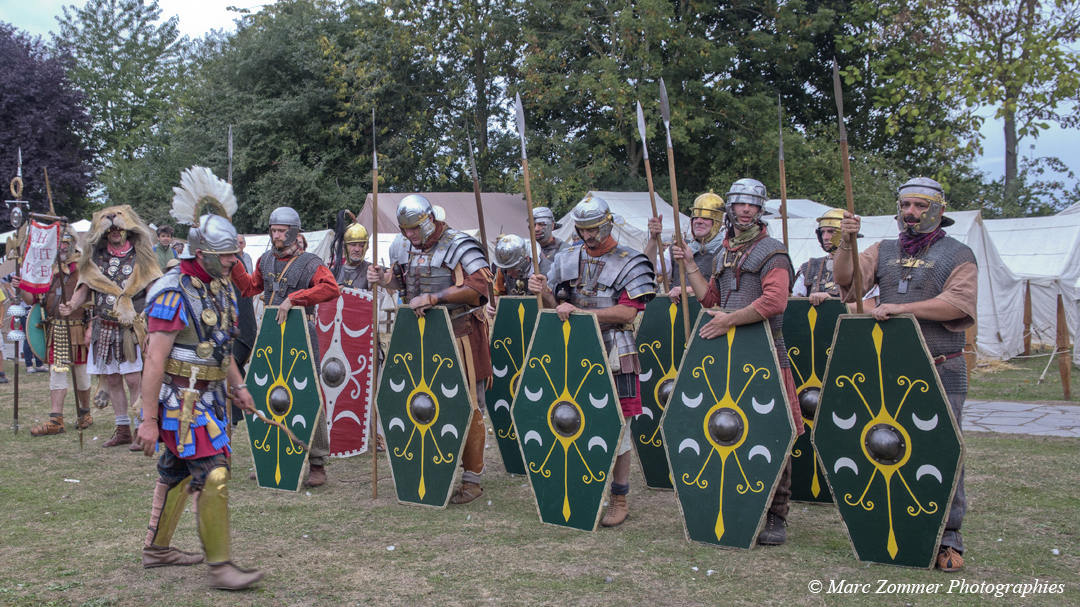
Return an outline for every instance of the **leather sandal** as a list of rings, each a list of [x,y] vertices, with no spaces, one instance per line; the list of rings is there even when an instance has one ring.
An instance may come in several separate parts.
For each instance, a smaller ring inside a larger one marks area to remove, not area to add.
[[[65,432],[64,421],[62,415],[51,415],[46,422],[33,426],[30,431],[31,435],[36,437],[40,436],[60,434]]]

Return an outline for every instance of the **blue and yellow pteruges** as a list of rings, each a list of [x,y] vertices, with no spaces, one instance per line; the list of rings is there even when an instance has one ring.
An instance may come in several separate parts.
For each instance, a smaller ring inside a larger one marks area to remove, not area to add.
[[[963,441],[915,317],[901,314],[881,323],[869,315],[845,315],[839,319],[822,390],[818,418],[812,437],[825,468],[826,477],[858,559],[862,561],[932,569],[963,459]]]
[[[590,313],[574,313],[564,322],[553,309],[540,312],[512,410],[512,417],[520,437],[521,450],[541,519],[545,523],[584,530],[595,530],[622,436],[624,422],[616,388],[608,367],[606,353],[595,315]]]
[[[700,326],[713,318],[703,313],[695,326],[691,343],[685,354],[661,426],[688,540],[730,547],[751,548],[754,544],[795,436],[795,432],[769,327],[765,321],[735,327],[723,336],[709,340],[699,337]]]
[[[301,441],[309,444],[317,424],[324,423],[322,394],[312,355],[311,338],[302,308],[290,308],[285,324],[276,323],[277,306],[270,306],[265,309],[245,381],[257,408],[269,418],[287,425]],[[245,415],[258,481],[261,487],[298,491],[307,465],[308,451],[294,442],[286,433],[250,414]]]
[[[471,390],[465,374],[446,308],[439,306],[428,309],[420,318],[406,305],[398,308],[385,365],[381,374],[376,402],[398,500],[402,503],[442,508],[447,505],[454,483],[474,409]]]

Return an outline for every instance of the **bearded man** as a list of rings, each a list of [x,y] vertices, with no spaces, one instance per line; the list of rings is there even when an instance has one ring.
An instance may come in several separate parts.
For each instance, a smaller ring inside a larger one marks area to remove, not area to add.
[[[145,342],[146,323],[139,315],[144,309],[147,286],[162,276],[152,245],[152,233],[129,205],[105,208],[95,213],[85,241],[87,253],[81,256],[77,265],[79,276],[78,287],[70,300],[58,306],[61,316],[71,316],[93,294],[93,318],[87,370],[89,374],[105,376],[109,397],[114,409],[116,428],[112,437],[103,443],[103,447],[131,444],[130,450],[137,451],[141,449],[138,443],[132,444],[131,424],[138,426],[138,419],[132,420],[128,413],[128,399],[124,389],[126,383],[132,403],[138,401],[141,393],[141,374],[143,367],[140,345]]]
[[[301,222],[299,214],[291,207],[280,207],[271,212],[269,233],[273,247],[260,257],[252,274],[245,272],[242,263],[232,266],[232,278],[244,298],[261,295],[264,306],[278,306],[276,319],[279,324],[284,323],[291,307],[304,306],[308,324],[308,334],[314,346],[312,354],[316,369],[321,369],[321,357],[317,343],[317,332],[315,324],[315,305],[334,300],[340,296],[340,289],[333,275],[317,255],[302,251],[300,237]],[[327,477],[325,467],[330,453],[327,425],[324,420],[314,430],[309,451],[309,475],[304,484],[310,488],[324,485]],[[251,478],[256,478],[253,472]]]
[[[31,436],[41,436],[65,433],[63,409],[68,387],[67,371],[57,371],[60,361],[69,364],[74,371],[77,394],[76,401],[78,418],[77,429],[82,430],[91,426],[93,422],[90,409],[90,380],[86,365],[87,359],[87,348],[85,338],[87,309],[80,307],[67,316],[60,312],[60,304],[69,300],[73,295],[79,282],[77,236],[73,228],[65,224],[58,247],[58,260],[53,269],[52,280],[48,291],[42,294],[33,294],[21,290],[23,301],[31,305],[40,303],[48,318],[47,325],[48,354],[46,362],[50,365],[50,393],[52,409],[48,421],[31,428]],[[58,332],[61,326],[67,337],[61,336],[61,347],[70,349],[58,359],[56,351]],[[16,277],[11,283],[17,290],[21,281]]]
[[[435,217],[435,210],[425,197],[413,194],[402,199],[397,206],[397,218],[401,234],[391,249],[392,269],[386,269],[373,265],[367,269],[368,282],[399,291],[402,298],[419,317],[433,306],[445,306],[449,314],[454,334],[463,357],[466,375],[473,384],[477,408],[467,433],[461,464],[464,469],[462,484],[450,499],[452,504],[466,504],[482,496],[481,478],[484,470],[484,453],[486,433],[483,417],[486,381],[492,376],[487,322],[479,313],[486,301],[491,274],[481,243],[468,234],[453,229]]]
[[[345,250],[344,260],[340,261],[335,260],[335,277],[339,286],[351,287],[361,290],[370,291],[367,276],[367,268],[371,263],[364,260],[370,239],[370,235],[367,229],[360,223],[352,223],[345,230],[343,237]]]
[[[691,228],[692,238],[687,245],[693,251],[695,261],[698,267],[711,274],[715,256],[723,244],[724,239],[721,233],[725,211],[725,201],[711,190],[696,198],[691,209]],[[657,252],[662,230],[662,215],[648,219],[648,227],[651,237],[646,246],[645,255],[651,260],[656,259]],[[681,280],[676,263],[670,252],[666,268],[671,274],[671,289],[668,294],[673,302],[681,300]]]
[[[943,228],[953,224],[953,219],[943,216],[946,205],[942,186],[931,178],[911,179],[899,188],[897,206],[898,239],[873,244],[859,255],[863,289],[879,286],[881,304],[872,313],[877,320],[886,320],[893,314],[911,314],[916,317],[956,420],[959,427],[968,388],[966,368],[963,352],[966,342],[965,330],[976,322],[978,274],[976,259],[970,248],[946,234]],[[960,531],[967,506],[962,468],[941,541],[936,566],[944,571],[953,572],[962,568],[964,547]],[[841,244],[834,265],[835,277],[845,301],[853,301],[855,296],[851,289],[854,274],[851,247]],[[846,242],[859,232],[861,219],[845,211],[840,226]]]
[[[571,213],[581,244],[570,246],[558,253],[547,275],[535,274],[529,278],[529,291],[542,294],[544,308],[554,308],[563,322],[575,311],[595,313],[604,341],[624,418],[629,418],[642,413],[639,376],[641,368],[634,336],[634,320],[657,291],[652,265],[644,254],[619,244],[611,234],[615,220],[605,200],[590,196],[578,204]],[[608,507],[601,521],[603,527],[615,527],[625,521],[629,513],[627,501],[631,459],[631,433],[628,428],[623,434],[613,471]]]
[[[237,235],[229,219],[218,215],[202,215],[188,233],[188,247],[178,267],[173,267],[148,290],[149,330],[143,386],[144,400],[139,434],[145,456],[152,456],[159,441],[165,445],[157,464],[159,476],[154,491],[150,521],[142,553],[143,568],[193,565],[203,561],[203,556],[172,548],[171,541],[189,494],[194,497],[197,526],[209,567],[210,587],[234,591],[248,587],[263,577],[262,572],[238,568],[231,560],[227,482],[230,477],[228,455],[230,451],[226,412],[227,394],[244,410],[255,411],[254,403],[231,352],[237,327],[236,298],[228,277],[232,266],[239,265]],[[210,198],[230,216],[237,206],[230,186],[207,170],[197,166],[185,173],[184,188],[175,188],[178,198],[199,202],[187,205],[174,199],[174,212],[183,208],[194,215],[198,206]]]
[[[552,210],[547,207],[534,207],[532,210],[533,214],[534,232],[538,247],[538,267],[541,274],[547,274],[556,255],[570,246],[566,242],[554,236],[553,231],[561,227],[555,220]]]
[[[766,224],[762,221],[767,197],[765,186],[755,179],[740,179],[734,183],[727,195],[726,217],[729,227],[714,262],[714,269],[709,280],[703,276],[691,248],[672,247],[672,257],[683,259],[688,284],[698,296],[705,313],[713,317],[700,328],[700,338],[711,339],[726,335],[731,328],[767,320],[773,336],[782,376],[797,434],[804,432],[793,376],[782,334],[783,316],[794,274],[788,254],[781,242],[767,235]],[[780,545],[786,541],[786,520],[791,492],[791,462],[788,456],[779,482],[771,500],[764,528],[757,539],[763,545]],[[723,308],[732,312],[706,308]]]

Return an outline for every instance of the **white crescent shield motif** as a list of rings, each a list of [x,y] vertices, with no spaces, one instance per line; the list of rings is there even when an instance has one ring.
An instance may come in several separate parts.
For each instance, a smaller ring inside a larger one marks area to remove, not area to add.
[[[602,399],[596,399],[590,392],[589,397],[590,402],[594,408],[602,409],[608,404],[609,400],[609,395],[605,394]]]
[[[402,392],[405,386],[405,382],[403,379],[399,384],[395,383],[391,378],[389,382],[391,389],[395,392]]]
[[[653,372],[653,369],[650,368],[647,372],[640,374],[638,378],[640,382],[645,382],[650,380]]]
[[[682,453],[681,452],[686,449],[692,449],[696,454],[700,456],[700,449],[699,444],[693,438],[688,438],[683,440],[680,444],[678,452]]]
[[[532,431],[527,432],[524,438],[524,444],[528,444],[530,440],[534,440],[539,443],[542,448],[543,442],[541,435],[535,430],[530,430]]]
[[[290,425],[294,426],[298,424],[306,428],[306,419],[302,415],[298,414],[293,417]]]
[[[505,399],[499,399],[494,406],[494,410],[497,410],[501,408],[505,409],[508,411],[510,410],[510,406]]]
[[[604,452],[608,452],[608,448],[605,440],[599,436],[595,436],[590,439],[588,443],[587,450],[591,450],[595,446],[600,446]]]
[[[859,473],[858,467],[855,461],[846,457],[841,457],[834,463],[834,472],[838,473],[840,469],[847,468],[851,469],[857,476]]]
[[[832,419],[835,425],[840,428],[845,430],[850,429],[853,427],[856,421],[857,417],[856,413],[852,413],[851,417],[847,419],[840,418],[835,412],[833,412]]]
[[[752,405],[755,411],[760,414],[764,415],[769,413],[773,408],[775,404],[775,399],[771,400],[767,403],[763,404],[758,402],[756,398],[752,398]]]
[[[441,391],[443,395],[447,398],[454,398],[458,392],[460,385],[455,385],[452,389],[448,389],[444,384],[440,384]]]
[[[932,430],[937,426],[938,420],[938,415],[936,414],[928,420],[923,420],[919,418],[913,413],[912,418],[914,425],[921,430],[926,431]]]
[[[771,463],[771,454],[769,450],[765,447],[761,445],[753,446],[748,455],[748,460],[752,459],[756,455],[760,455],[764,456],[767,462]]]
[[[401,418],[395,416],[390,422],[388,426],[388,430],[393,430],[395,426],[399,427],[402,432],[404,432],[405,428],[404,424]]]
[[[526,386],[524,389],[525,394],[528,399],[533,402],[536,402],[540,400],[543,394],[543,389],[533,392]]]
[[[255,381],[258,386],[264,386],[267,384],[269,377],[265,376],[260,377],[256,372],[254,376]]]
[[[500,378],[505,377],[508,371],[508,367],[499,368],[493,366],[493,372],[495,376]]]
[[[682,393],[681,398],[684,405],[690,408],[694,408],[698,407],[701,403],[703,399],[703,393],[694,398],[689,398],[686,393]]]
[[[455,439],[459,437],[456,427],[450,424],[445,424],[441,430],[440,435],[444,436],[449,433],[453,435]]]
[[[943,478],[939,469],[935,466],[928,464],[926,464],[919,467],[916,473],[916,480],[918,480],[924,475],[930,475],[937,479],[939,483],[943,483]]]

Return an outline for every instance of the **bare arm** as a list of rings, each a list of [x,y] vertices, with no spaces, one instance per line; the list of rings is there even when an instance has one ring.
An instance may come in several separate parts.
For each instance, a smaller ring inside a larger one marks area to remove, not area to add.
[[[89,287],[85,284],[80,284],[74,293],[70,301],[59,305],[59,310],[62,315],[67,316],[71,314],[74,310],[85,303],[88,297],[89,291]]]
[[[608,308],[600,309],[594,311],[598,321],[602,324],[610,324],[612,325],[633,323],[638,313],[635,308],[625,305],[620,304]]]
[[[688,246],[681,248],[674,244],[671,249],[673,259],[677,260],[681,257],[685,267],[686,280],[692,290],[693,293],[704,294],[709,291],[708,281],[702,274],[693,258],[693,254]]]

